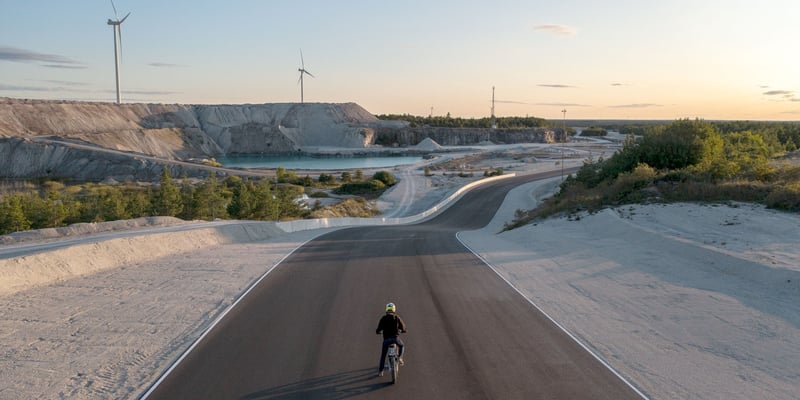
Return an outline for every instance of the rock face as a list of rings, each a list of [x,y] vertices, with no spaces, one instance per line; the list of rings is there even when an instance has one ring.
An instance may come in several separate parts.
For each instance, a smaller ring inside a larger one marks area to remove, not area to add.
[[[174,170],[188,170],[190,175],[205,175],[209,171],[175,163],[182,160],[200,159],[235,153],[269,153],[282,154],[300,151],[307,147],[365,148],[374,142],[374,125],[380,121],[355,103],[337,104],[307,103],[301,104],[205,105],[123,104],[9,99],[0,97],[0,172],[0,178],[29,178],[53,176],[92,180],[101,180],[109,177],[119,180],[159,176],[163,164]]]
[[[489,140],[496,143],[546,142],[555,140],[558,132],[536,129],[514,131],[508,130],[434,128],[412,128],[402,121],[381,121],[355,103],[303,103],[223,105],[122,104],[0,98],[0,178],[22,178],[57,177],[100,181],[110,177],[116,180],[156,180],[164,167],[170,168],[174,177],[186,172],[189,176],[205,176],[214,168],[190,162],[228,154],[283,154],[301,152],[319,152],[324,149],[362,149],[376,145],[394,148],[401,147],[410,148],[428,139],[444,146],[471,145]],[[231,171],[218,170],[222,175]]]
[[[56,136],[95,144],[101,147],[167,157],[183,158],[238,153],[283,153],[296,151],[306,147],[329,147],[364,148],[373,142],[371,126],[379,120],[355,103],[335,104],[319,103],[239,105],[194,105],[128,104],[38,101],[0,99],[0,137],[33,136]]]
[[[551,143],[561,140],[564,131],[557,129],[541,128],[519,129],[500,129],[466,128],[424,127],[402,127],[382,125],[376,129],[376,144],[389,147],[412,145],[423,142],[426,138],[430,139],[443,146],[455,146],[474,145],[488,141],[498,144],[527,143]]]

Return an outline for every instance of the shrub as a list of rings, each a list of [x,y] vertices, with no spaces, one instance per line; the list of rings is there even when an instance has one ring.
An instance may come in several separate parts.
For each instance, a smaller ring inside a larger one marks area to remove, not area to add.
[[[396,184],[396,179],[387,171],[379,171],[374,174],[372,178],[373,180],[377,180],[381,182],[387,186],[391,186],[395,184]]]
[[[385,189],[387,185],[382,181],[378,179],[374,179],[370,181],[369,181],[368,185],[371,190],[378,190]]]
[[[373,197],[379,196],[387,187],[383,182],[376,179],[366,182],[353,182],[344,184],[334,190],[334,193],[342,195],[359,195]]]
[[[583,129],[581,133],[581,136],[590,136],[594,137],[601,136],[607,136],[608,133],[606,129],[599,127],[591,126],[591,127]]]
[[[767,207],[788,211],[800,211],[800,182],[797,182],[791,185],[776,188],[765,198],[765,203]]]
[[[608,202],[613,203],[640,201],[647,195],[640,190],[654,183],[656,176],[656,171],[651,167],[645,164],[639,164],[632,172],[620,174],[606,189],[603,196]]]

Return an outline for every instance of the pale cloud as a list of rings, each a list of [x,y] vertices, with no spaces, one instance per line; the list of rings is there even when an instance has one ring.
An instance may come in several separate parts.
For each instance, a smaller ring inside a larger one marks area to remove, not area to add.
[[[568,85],[562,84],[538,84],[537,86],[541,87],[554,88],[574,88],[575,86]]]
[[[577,30],[575,28],[563,25],[555,24],[542,24],[534,27],[535,30],[539,30],[547,32],[553,34],[561,36],[573,36],[577,34]]]
[[[61,86],[38,86],[14,85],[0,84],[0,91],[10,91],[33,92],[88,92],[84,89],[76,89],[76,86],[84,86],[85,84],[75,82],[57,81],[47,81],[43,80],[42,82],[53,83]]]
[[[177,92],[170,91],[150,90],[143,90],[133,89],[131,90],[123,90],[123,93],[127,94],[142,95],[148,96],[152,96],[171,95],[179,93]],[[117,93],[114,91],[104,91],[110,93]]]
[[[90,85],[88,83],[71,81],[55,80],[39,80],[42,82],[50,83],[59,85],[70,86],[86,86]]]
[[[795,91],[785,90],[772,90],[762,93],[766,96],[770,96],[772,101],[781,101],[800,102],[800,97],[797,96]]]
[[[0,84],[0,91],[50,91],[50,88],[31,86],[9,85],[5,84]]]
[[[25,63],[38,62],[40,65],[51,68],[61,68],[80,69],[87,68],[78,62],[60,55],[42,53],[11,47],[0,47],[0,61]]]
[[[495,100],[495,103],[506,104],[528,104],[528,103],[520,101],[506,100]]]
[[[547,106],[566,107],[591,107],[591,105],[580,104],[574,103],[537,103],[537,105]]]
[[[178,64],[169,63],[161,62],[152,62],[147,64],[152,67],[164,68],[168,68],[185,67],[184,65]]]
[[[87,67],[82,65],[74,65],[54,64],[40,64],[41,66],[49,68],[66,69],[87,69]]]
[[[608,106],[611,108],[646,108],[656,107],[660,107],[664,106],[660,104],[648,103],[635,103],[631,104],[618,105]]]
[[[780,95],[780,96],[793,95],[794,91],[780,90],[773,90],[762,93],[765,95],[771,96]]]

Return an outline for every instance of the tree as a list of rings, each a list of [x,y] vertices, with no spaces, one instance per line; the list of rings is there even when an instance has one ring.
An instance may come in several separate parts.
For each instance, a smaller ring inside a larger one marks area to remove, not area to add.
[[[239,219],[252,219],[255,210],[256,202],[253,183],[249,179],[245,182],[240,179],[238,181],[233,183],[231,200],[227,207],[227,212],[231,217]]]
[[[184,173],[181,184],[181,195],[182,211],[178,215],[179,218],[186,220],[191,220],[196,218],[196,203],[194,197],[195,189],[188,178],[188,174]]]
[[[126,213],[131,218],[135,218],[147,216],[151,216],[153,211],[153,200],[154,196],[153,192],[150,188],[144,189],[137,188],[132,185],[128,186],[126,185],[125,189],[126,207]]]
[[[679,169],[699,164],[703,162],[709,163],[722,155],[722,140],[718,131],[709,123],[699,120],[684,119],[676,121],[668,125],[664,129],[645,137],[642,142],[640,151],[641,161],[657,169]]]
[[[749,131],[726,134],[723,138],[725,145],[725,158],[736,164],[738,172],[749,176],[758,179],[762,178],[770,172],[772,168],[769,164],[769,158],[772,153],[769,146],[765,142],[762,136]],[[735,174],[729,174],[727,178]]]
[[[280,220],[293,217],[299,217],[303,215],[303,210],[300,203],[296,199],[303,194],[304,190],[302,187],[294,185],[281,185],[276,191],[276,207],[274,208],[277,212],[273,215],[275,220]]]
[[[253,191],[254,203],[252,217],[259,220],[277,220],[280,213],[278,202],[272,190],[272,184],[269,179],[264,178],[255,186]]]
[[[162,170],[162,174],[159,183],[159,187],[154,197],[154,202],[153,207],[155,215],[166,216],[176,216],[180,214],[184,206],[182,202],[180,189],[172,180],[169,168],[165,167]]]
[[[397,182],[396,181],[395,177],[391,175],[392,174],[387,171],[378,171],[373,175],[372,179],[374,180],[378,180],[380,181],[387,186],[391,186],[395,184]]]
[[[212,171],[202,184],[196,189],[194,198],[196,207],[196,217],[201,219],[210,220],[227,217],[227,212],[225,204],[225,199],[215,173]]]
[[[22,205],[23,201],[22,195],[16,194],[4,197],[0,203],[0,233],[5,234],[30,229],[30,223],[24,213]]]

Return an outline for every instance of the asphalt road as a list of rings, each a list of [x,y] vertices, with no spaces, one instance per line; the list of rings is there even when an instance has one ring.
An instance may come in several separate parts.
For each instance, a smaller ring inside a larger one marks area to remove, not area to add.
[[[455,232],[485,227],[509,190],[522,182],[544,177],[546,173],[497,181],[473,190],[435,219],[417,225],[350,228],[327,233],[297,250],[254,288],[165,378],[147,399],[359,399],[642,399],[635,391],[570,338],[456,240]],[[397,385],[390,385],[388,376],[376,378],[382,338],[374,333],[385,303],[394,301],[409,330],[402,338],[406,344],[405,367],[401,368]]]

